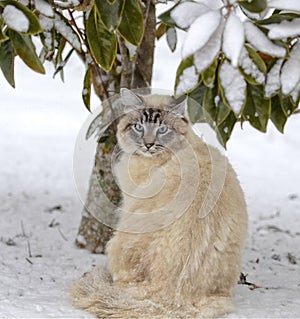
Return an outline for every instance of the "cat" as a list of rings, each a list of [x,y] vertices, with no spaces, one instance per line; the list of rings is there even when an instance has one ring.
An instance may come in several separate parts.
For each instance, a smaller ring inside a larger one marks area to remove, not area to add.
[[[121,89],[121,99],[125,112],[119,122],[117,131],[118,145],[122,151],[114,166],[114,171],[123,195],[120,217],[117,229],[107,245],[107,265],[99,266],[75,283],[71,291],[73,304],[102,318],[209,318],[221,316],[233,310],[232,291],[239,278],[241,267],[241,257],[247,232],[247,212],[243,193],[235,173],[225,157],[215,148],[207,144],[195,134],[186,113],[186,100],[165,95],[151,95],[141,96],[128,89]],[[211,185],[214,178],[221,186],[219,193]]]

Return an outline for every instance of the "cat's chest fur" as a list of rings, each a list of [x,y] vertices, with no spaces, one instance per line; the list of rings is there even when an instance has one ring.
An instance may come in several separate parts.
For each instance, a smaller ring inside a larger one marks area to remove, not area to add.
[[[123,196],[123,205],[129,213],[142,212],[151,212],[163,207],[173,200],[180,184],[181,176],[180,164],[176,156],[169,156],[166,158],[149,158],[138,156],[132,156],[124,154],[119,162],[115,167],[115,171],[119,185],[122,190]]]

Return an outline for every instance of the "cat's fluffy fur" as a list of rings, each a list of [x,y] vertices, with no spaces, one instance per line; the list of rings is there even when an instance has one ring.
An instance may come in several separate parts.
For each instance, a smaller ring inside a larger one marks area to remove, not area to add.
[[[123,203],[121,208],[124,213],[120,218],[119,227],[107,246],[108,262],[107,266],[101,266],[88,273],[72,287],[72,299],[74,305],[95,314],[100,318],[198,318],[217,317],[232,310],[231,291],[238,281],[241,265],[241,255],[247,231],[247,217],[244,197],[235,173],[225,158],[215,149],[207,145],[194,134],[190,124],[178,116],[172,120],[178,134],[183,138],[181,148],[175,152],[167,152],[158,156],[148,157],[137,154],[133,155],[126,152],[126,131],[131,120],[129,115],[125,115],[120,121],[118,128],[118,138],[120,146],[125,150],[115,168],[116,174],[121,186],[127,188],[123,195]],[[211,181],[212,167],[212,157],[216,165],[226,165],[226,175],[223,188],[212,210],[206,215],[200,214],[200,209],[203,203]],[[171,97],[148,96],[143,98],[145,108],[165,109],[171,102]],[[193,193],[192,201],[185,210],[176,200],[179,191],[183,191],[186,197]],[[164,215],[163,208],[171,203],[172,209],[184,210],[170,217],[169,212]],[[191,165],[191,157],[195,158],[199,167],[188,167],[184,170],[184,165]],[[184,190],[180,190],[180,183],[184,183]],[[195,185],[195,180],[199,180],[199,185]],[[155,192],[163,186],[160,192]]]

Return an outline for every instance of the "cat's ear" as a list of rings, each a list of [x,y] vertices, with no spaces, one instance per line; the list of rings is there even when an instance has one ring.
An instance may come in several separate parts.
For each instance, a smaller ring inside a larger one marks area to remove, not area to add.
[[[176,99],[174,97],[171,107],[171,111],[176,113],[184,117],[186,116],[187,100],[187,96],[183,95]]]
[[[135,110],[137,110],[143,106],[143,99],[130,90],[126,88],[121,88],[120,91],[121,97],[121,101],[124,106],[124,110],[126,113]]]

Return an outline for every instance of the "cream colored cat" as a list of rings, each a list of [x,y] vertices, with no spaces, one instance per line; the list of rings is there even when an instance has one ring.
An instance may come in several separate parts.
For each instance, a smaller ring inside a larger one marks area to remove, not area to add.
[[[217,317],[232,310],[232,290],[239,278],[242,252],[247,230],[247,217],[244,197],[235,173],[225,158],[215,149],[207,145],[194,133],[185,113],[185,103],[168,96],[157,95],[139,96],[124,88],[120,94],[127,113],[121,118],[118,127],[118,143],[123,153],[114,168],[123,196],[123,201],[118,229],[107,245],[108,266],[100,266],[89,273],[73,286],[72,291],[73,304],[102,318],[198,318]]]

